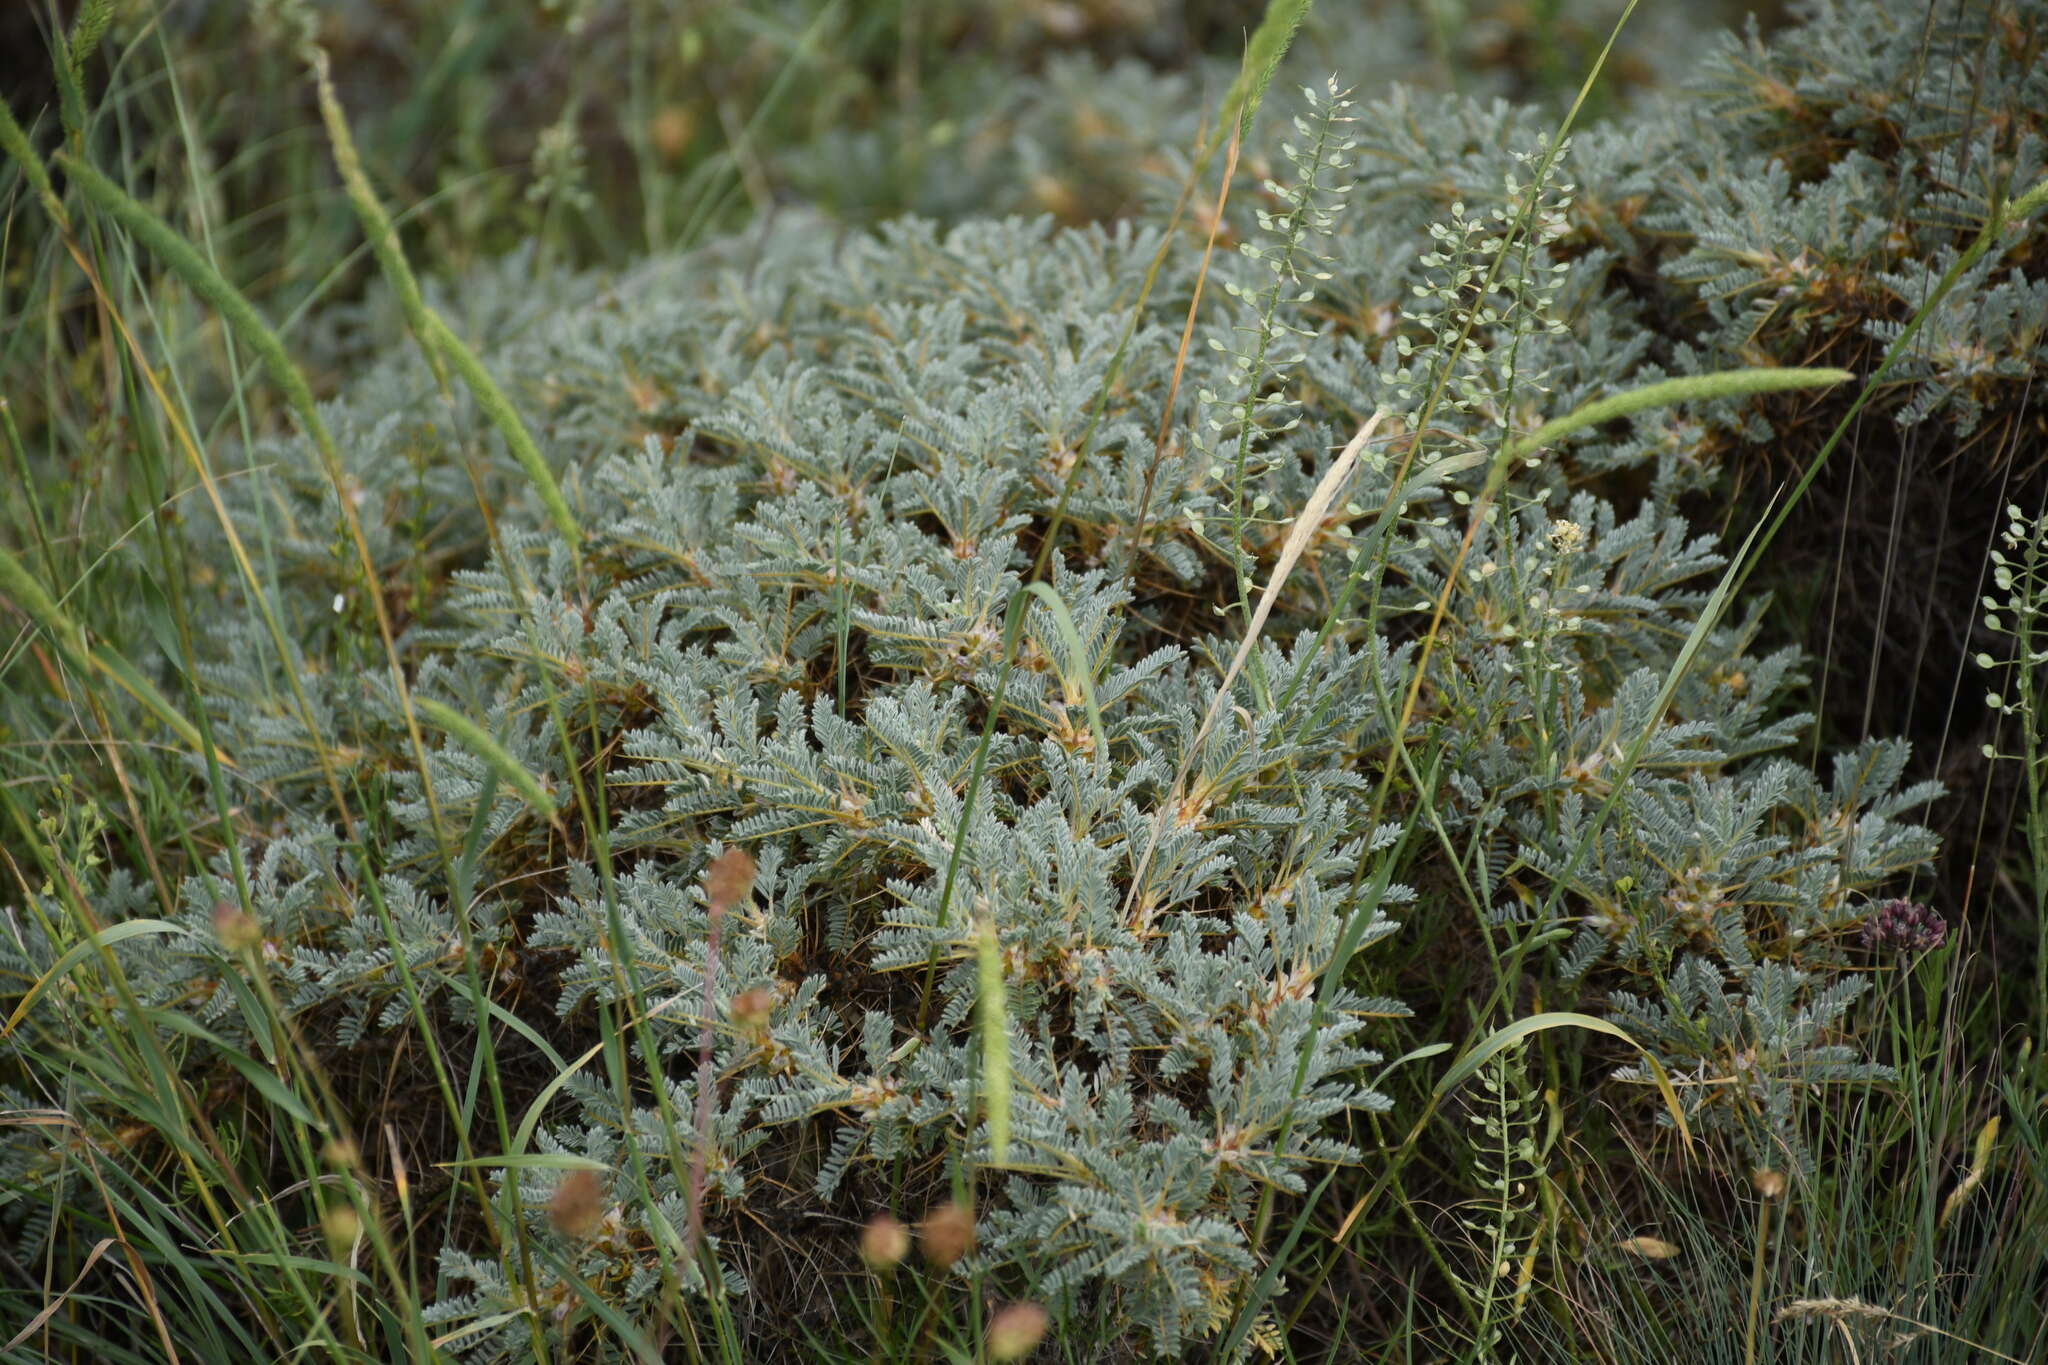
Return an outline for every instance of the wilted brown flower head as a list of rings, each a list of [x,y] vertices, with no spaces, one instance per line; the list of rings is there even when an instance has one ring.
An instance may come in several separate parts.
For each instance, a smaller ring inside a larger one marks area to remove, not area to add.
[[[262,930],[260,924],[233,902],[221,900],[212,907],[212,921],[215,934],[223,946],[231,952],[239,953],[255,947],[262,939]]]
[[[731,1016],[735,1024],[745,1029],[754,1030],[764,1029],[770,1021],[777,998],[775,991],[767,987],[754,987],[735,995],[731,1002]]]
[[[948,1201],[929,1212],[920,1228],[919,1239],[924,1256],[941,1269],[949,1267],[967,1254],[973,1247],[975,1236],[975,1224],[972,1212],[960,1203]]]
[[[730,846],[710,862],[706,882],[707,898],[710,906],[715,913],[729,910],[747,897],[755,878],[757,869],[755,859],[742,848]]]
[[[549,1201],[548,1212],[549,1220],[556,1230],[570,1237],[586,1238],[595,1230],[601,1218],[604,1195],[603,1182],[596,1172],[585,1169],[576,1169],[568,1172]]]

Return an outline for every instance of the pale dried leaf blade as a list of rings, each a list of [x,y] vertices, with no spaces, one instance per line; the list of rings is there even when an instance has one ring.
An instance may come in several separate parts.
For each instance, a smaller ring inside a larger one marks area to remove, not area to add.
[[[1142,853],[1134,869],[1124,906],[1126,916],[1136,901],[1167,820],[1183,799],[1186,779],[1203,744],[1228,703],[1233,684],[1257,642],[1278,596],[1340,490],[1347,484],[1360,455],[1389,411],[1383,407],[1372,413],[1319,482],[1296,519],[1239,646],[1225,672],[1202,723],[1179,766],[1167,799],[1160,805]]]
[[[1347,483],[1361,453],[1388,411],[1383,407],[1372,414],[1322,478],[1293,524],[1244,636],[1229,665],[1188,756],[1184,758],[1180,778],[1184,778],[1189,763],[1219,717],[1237,676],[1252,652],[1284,586],[1341,488]]]
[[[102,1239],[93,1246],[70,1286],[50,1300],[27,1324],[0,1348],[0,1352],[12,1351],[29,1340],[63,1307],[97,1262],[108,1250],[117,1244],[117,1239],[110,1237]]]

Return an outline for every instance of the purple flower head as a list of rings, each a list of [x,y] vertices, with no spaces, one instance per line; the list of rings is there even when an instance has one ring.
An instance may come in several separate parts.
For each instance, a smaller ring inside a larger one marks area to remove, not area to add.
[[[1874,951],[1892,950],[1904,954],[1922,953],[1939,947],[1946,941],[1947,924],[1938,912],[1928,906],[1902,899],[1893,899],[1873,906],[1864,923],[1861,939],[1865,948]]]

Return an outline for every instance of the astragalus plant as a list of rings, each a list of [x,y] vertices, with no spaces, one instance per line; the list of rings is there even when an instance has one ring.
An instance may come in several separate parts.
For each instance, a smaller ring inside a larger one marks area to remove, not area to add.
[[[1797,653],[1763,643],[1761,602],[1728,602],[1727,553],[1681,517],[1665,480],[1627,508],[1600,494],[1542,424],[1636,378],[1641,351],[1581,322],[1573,158],[1553,137],[1502,138],[1484,176],[1423,224],[1361,221],[1359,137],[1406,106],[1355,107],[1333,84],[1304,92],[1269,181],[1237,185],[1216,253],[1162,220],[1070,229],[1012,217],[844,233],[797,210],[714,247],[536,291],[520,258],[402,300],[427,355],[393,335],[384,359],[239,449],[184,453],[176,399],[133,374],[149,429],[204,485],[176,523],[118,554],[181,575],[154,623],[97,655],[28,548],[2,561],[29,623],[9,727],[177,747],[146,799],[192,803],[182,844],[109,860],[102,831],[138,800],[117,774],[81,804],[26,770],[5,796],[18,875],[0,965],[25,989],[8,1034],[18,1067],[1,1165],[20,1259],[74,1267],[102,1220],[81,1185],[144,1226],[154,1312],[243,1343],[498,1358],[796,1339],[770,1310],[868,1290],[852,1231],[880,1210],[909,1222],[948,1201],[974,1209],[972,1249],[926,1259],[926,1306],[1023,1293],[1097,1329],[1103,1352],[1175,1355],[1223,1333],[1272,1342],[1281,1238],[1311,1191],[1369,1187],[1393,1161],[1371,1118],[1391,1106],[1379,1053],[1411,1010],[1457,1044],[1530,1006],[1610,1016],[1636,1039],[1591,1077],[1617,1108],[1765,1163],[1802,1160],[1802,1104],[1819,1084],[1880,1075],[1852,1033],[1857,931],[1886,884],[1933,854],[1899,745],[1873,742],[1813,769],[1800,757]],[[1395,987],[1388,936],[1457,947],[1481,982],[1461,1000]],[[1664,390],[1705,403],[1842,380],[1780,372]],[[65,210],[129,246],[140,209],[91,184]],[[74,1345],[142,1327],[105,1305],[61,1327]],[[187,1088],[149,1102],[139,1079],[171,1068]]]

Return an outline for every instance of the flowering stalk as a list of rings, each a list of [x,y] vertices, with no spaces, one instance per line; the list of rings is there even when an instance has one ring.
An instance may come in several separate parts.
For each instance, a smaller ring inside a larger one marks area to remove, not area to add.
[[[694,1153],[689,1177],[687,1244],[694,1250],[702,1245],[702,1208],[711,1139],[712,1098],[715,1087],[713,1064],[713,1030],[716,1006],[716,983],[724,914],[750,892],[757,870],[755,860],[743,849],[731,846],[712,861],[707,879],[708,919],[702,1017],[699,1047]]]

